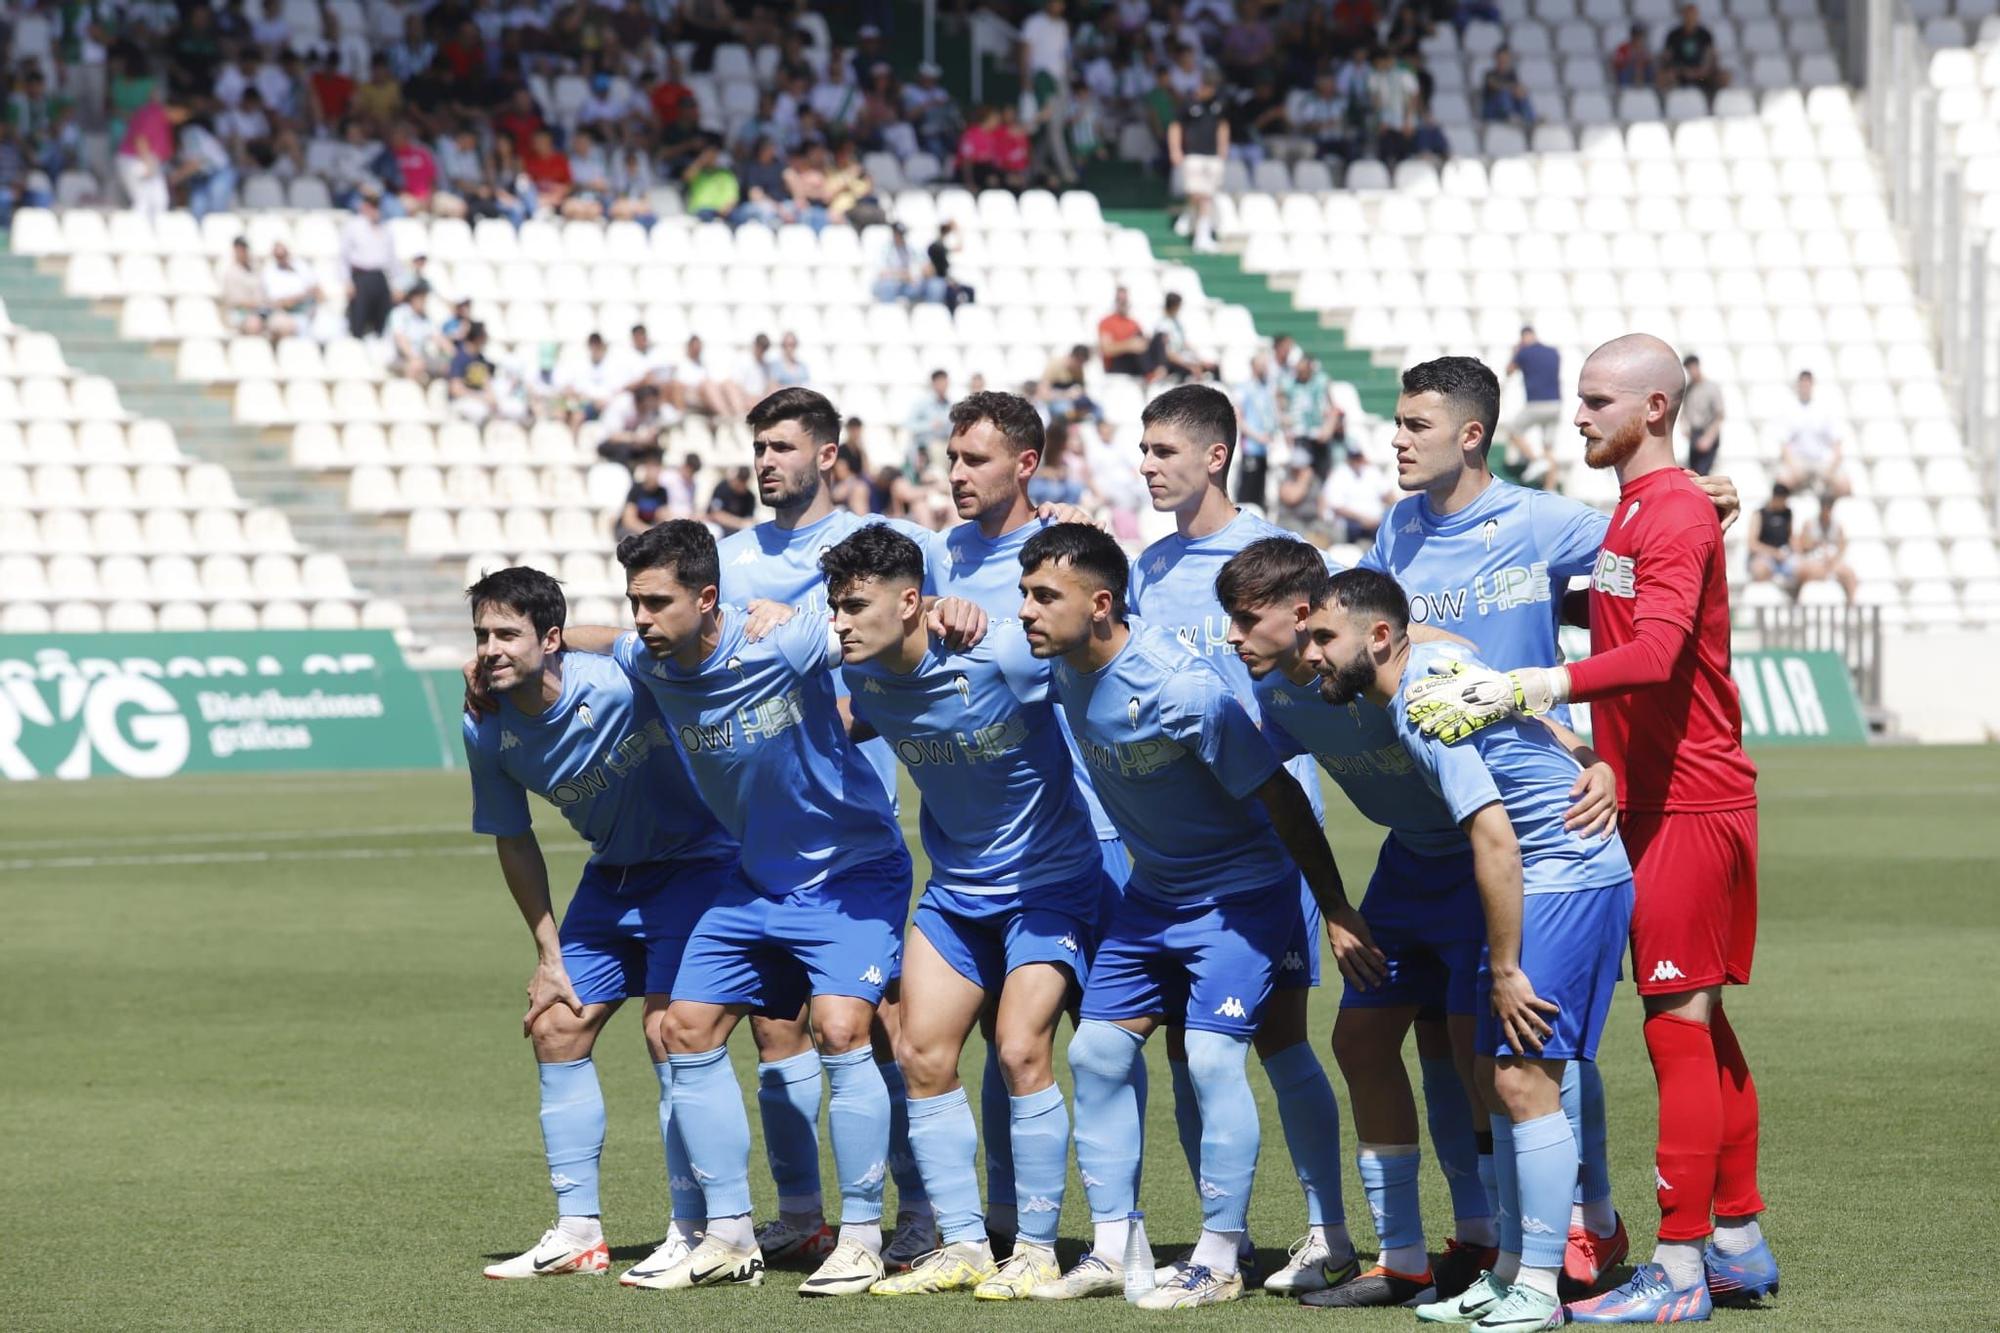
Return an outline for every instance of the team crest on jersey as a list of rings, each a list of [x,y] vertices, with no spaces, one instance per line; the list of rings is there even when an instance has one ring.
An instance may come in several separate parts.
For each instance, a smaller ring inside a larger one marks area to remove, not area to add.
[[[954,681],[954,687],[960,698],[963,706],[970,707],[970,688],[968,678],[962,673],[955,676]]]
[[[1638,512],[1641,504],[1641,500],[1635,499],[1632,502],[1624,517],[1621,521],[1621,526],[1628,525]]]
[[[579,704],[577,711],[578,717],[586,727],[594,729],[594,716],[588,704]]]
[[[1127,711],[1129,724],[1135,727],[1138,723],[1140,714],[1140,702],[1136,696],[1128,700],[1128,706]]]
[[[1499,524],[1498,519],[1489,519],[1482,526],[1482,538],[1484,549],[1488,554],[1492,551]]]

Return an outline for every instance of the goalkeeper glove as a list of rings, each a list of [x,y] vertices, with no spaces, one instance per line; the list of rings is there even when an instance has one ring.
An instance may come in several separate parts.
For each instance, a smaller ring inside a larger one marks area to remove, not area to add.
[[[1454,660],[1446,670],[1438,671],[1410,686],[1405,693],[1406,719],[1427,735],[1453,744],[1517,713],[1528,715],[1545,714],[1566,700],[1569,687],[1568,674],[1563,668],[1524,668],[1507,673]]]

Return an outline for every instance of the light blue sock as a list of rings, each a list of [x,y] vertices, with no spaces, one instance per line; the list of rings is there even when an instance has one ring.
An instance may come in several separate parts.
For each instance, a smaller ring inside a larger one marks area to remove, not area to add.
[[[1482,1191],[1486,1197],[1488,1208],[1487,1216],[1497,1218],[1500,1209],[1497,1170],[1494,1153],[1489,1150],[1479,1154],[1477,1160],[1477,1172]],[[1490,1132],[1486,1137],[1490,1140]]]
[[[781,1210],[799,1212],[818,1211],[821,1207],[820,1160],[818,1125],[824,1083],[820,1055],[811,1049],[784,1060],[759,1064],[757,1100],[764,1137],[766,1155]]]
[[[672,1073],[672,1116],[684,1126],[699,1126],[697,1133],[685,1136],[692,1178],[699,1184],[704,1201],[703,1215],[710,1220],[741,1216],[751,1212],[748,1163],[750,1142],[749,1126],[741,1093],[725,1046],[699,1054],[670,1054]]]
[[[1025,1197],[1017,1212],[1020,1238],[1052,1247],[1057,1237],[1067,1176],[1070,1123],[1060,1086],[1053,1085],[1038,1092],[1010,1099],[1010,1126],[1016,1165]]]
[[[899,1066],[891,1061],[878,1063],[889,1099],[890,1113],[889,1170],[898,1188],[898,1212],[922,1214],[930,1205],[925,1181],[914,1154],[909,1119],[907,1085]]]
[[[1199,1179],[1202,1132],[1202,1116],[1188,1061],[1170,1060],[1169,1064],[1174,1100],[1174,1116],[1178,1140],[1192,1178]]]
[[[1522,1249],[1522,1232],[1519,1205],[1519,1189],[1512,1124],[1505,1115],[1490,1115],[1494,1142],[1493,1162],[1496,1180],[1498,1248],[1503,1254],[1520,1254]]]
[[[1247,1078],[1248,1039],[1210,1031],[1191,1030],[1186,1033],[1189,1067],[1201,1110],[1200,1169],[1197,1177],[1202,1201],[1204,1230],[1216,1232],[1241,1232],[1247,1230],[1247,1214],[1260,1142],[1260,1128],[1256,1103]]]
[[[705,1220],[705,1201],[693,1174],[680,1124],[670,1113],[673,1086],[672,1067],[670,1061],[659,1061],[654,1065],[661,1090],[658,1112],[674,1220],[685,1223],[698,1223]]]
[[[831,1089],[828,1119],[842,1203],[841,1224],[856,1225],[880,1221],[889,1144],[891,1111],[887,1089],[870,1047],[865,1045],[853,1051],[821,1058]]]
[[[1589,1204],[1610,1198],[1612,1187],[1608,1156],[1608,1133],[1604,1085],[1596,1061],[1578,1060],[1569,1063],[1576,1070],[1580,1093],[1579,1175],[1575,1202]]]
[[[1294,1168],[1306,1195],[1309,1226],[1345,1223],[1341,1183],[1339,1110],[1329,1080],[1310,1043],[1300,1042],[1262,1062],[1276,1095],[1281,1124]]]
[[[996,1044],[988,1041],[985,1066],[982,1078],[980,1123],[986,1166],[986,1198],[989,1209],[1014,1209],[1016,1205],[1015,1165],[1010,1132],[1010,1095],[999,1061]]]
[[[1087,1018],[1079,1023],[1067,1049],[1076,1103],[1074,1137],[1078,1171],[1085,1188],[1093,1223],[1124,1221],[1135,1208],[1143,1150],[1143,1124],[1134,1067],[1143,1068],[1141,1037],[1112,1023]]]
[[[1388,1153],[1375,1146],[1362,1145],[1357,1156],[1357,1164],[1378,1236],[1378,1243],[1383,1251],[1424,1246],[1424,1234],[1419,1187],[1420,1151]]]
[[[1559,1111],[1512,1126],[1513,1154],[1519,1193],[1519,1223],[1523,1268],[1562,1269],[1569,1228],[1570,1205],[1577,1174],[1576,1142],[1566,1117]]]
[[[540,1118],[551,1185],[555,1189],[558,1216],[599,1216],[599,1167],[606,1127],[605,1105],[593,1060],[587,1056],[579,1060],[539,1064]]]
[[[909,1146],[934,1203],[942,1241],[946,1244],[986,1239],[975,1166],[978,1136],[965,1091],[962,1087],[936,1097],[908,1100]]]
[[[1427,1121],[1434,1153],[1451,1195],[1455,1219],[1490,1218],[1491,1210],[1478,1170],[1478,1155],[1471,1109],[1454,1061],[1448,1057],[1420,1057]]]

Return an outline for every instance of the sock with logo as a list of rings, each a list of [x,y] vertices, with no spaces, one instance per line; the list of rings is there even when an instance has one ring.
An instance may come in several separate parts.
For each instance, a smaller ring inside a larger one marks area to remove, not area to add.
[[[1504,1114],[1489,1115],[1494,1150],[1492,1154],[1498,1206],[1496,1213],[1499,1259],[1494,1270],[1495,1276],[1507,1284],[1511,1284],[1520,1264],[1523,1241],[1519,1208],[1519,1197],[1512,1124]]]
[[[1758,1164],[1760,1115],[1757,1090],[1742,1051],[1723,1008],[1718,1003],[1711,1016],[1710,1030],[1719,1068],[1723,1134],[1718,1157],[1714,1209],[1718,1217],[1754,1216],[1765,1208],[1758,1185]]]
[[[742,1096],[725,1046],[707,1052],[669,1055],[672,1072],[672,1116],[684,1126],[699,1126],[699,1133],[684,1135],[692,1177],[700,1183],[706,1217],[712,1222],[751,1212],[748,1163],[750,1133]]]
[[[1417,1145],[1386,1145],[1363,1143],[1358,1145],[1357,1165],[1377,1231],[1380,1250],[1378,1262],[1390,1271],[1415,1276],[1428,1270],[1419,1188],[1420,1151]]]
[[[606,1110],[593,1060],[588,1056],[575,1061],[539,1063],[540,1117],[550,1181],[556,1193],[557,1215],[576,1217],[599,1215],[599,1165],[605,1136]]]
[[[1051,1084],[1047,1089],[1010,1099],[1011,1135],[1021,1199],[1018,1215],[1018,1239],[1050,1247],[1056,1242],[1068,1168],[1069,1118],[1060,1085]]]
[[[1188,1061],[1170,1059],[1168,1061],[1173,1090],[1175,1127],[1178,1141],[1191,1176],[1198,1179],[1200,1172],[1200,1148],[1202,1137],[1202,1116]]]
[[[1345,1222],[1341,1186],[1339,1110],[1330,1082],[1310,1043],[1302,1041],[1262,1061],[1275,1093],[1281,1124],[1294,1168],[1305,1192],[1309,1225]]]
[[[988,1040],[981,1087],[980,1110],[980,1128],[986,1168],[986,1212],[989,1230],[1012,1235],[1018,1228],[1015,1164],[1010,1132],[1011,1104],[1009,1090],[999,1063],[997,1043]]]
[[[1513,1125],[1515,1174],[1518,1182],[1523,1271],[1530,1269],[1561,1270],[1568,1236],[1569,1207],[1577,1172],[1577,1145],[1566,1116],[1558,1111]]]
[[[1467,1240],[1467,1224],[1491,1218],[1491,1208],[1480,1178],[1472,1110],[1455,1063],[1450,1057],[1419,1057],[1427,1122],[1434,1152],[1451,1196],[1458,1239]]]
[[[1086,1019],[1079,1022],[1067,1050],[1075,1097],[1074,1138],[1078,1174],[1085,1188],[1096,1235],[1094,1252],[1111,1264],[1123,1264],[1126,1219],[1136,1206],[1142,1151],[1143,1125],[1133,1070],[1141,1064],[1142,1038],[1126,1029],[1102,1020]],[[1106,1250],[1107,1237],[1116,1244]]]
[[[768,1163],[779,1200],[781,1216],[796,1223],[818,1217],[822,1211],[818,1125],[824,1082],[819,1052],[809,1049],[787,1059],[759,1064],[757,1101]]]
[[[910,1141],[907,1086],[899,1066],[892,1061],[879,1062],[880,1072],[889,1098],[890,1126],[889,1169],[897,1187],[899,1213],[923,1214],[931,1207],[925,1181],[918,1167]]]
[[[680,1123],[671,1114],[673,1081],[671,1061],[659,1061],[654,1064],[661,1092],[658,1110],[675,1230],[689,1238],[700,1229],[705,1216],[705,1203],[699,1186],[694,1177]]]
[[[1197,1180],[1202,1202],[1204,1231],[1235,1233],[1247,1230],[1247,1211],[1260,1141],[1258,1110],[1247,1077],[1248,1039],[1211,1031],[1189,1030],[1185,1035],[1189,1071],[1199,1103],[1202,1129]]]
[[[910,1148],[929,1188],[928,1197],[934,1201],[942,1244],[985,1240],[984,1220],[981,1214],[977,1177],[974,1168],[978,1136],[965,1090],[961,1087],[936,1097],[908,1099]]]
[[[1576,1225],[1584,1225],[1596,1235],[1609,1236],[1615,1229],[1615,1215],[1610,1201],[1611,1187],[1608,1158],[1604,1087],[1594,1060],[1574,1060],[1567,1062],[1561,1089],[1563,1111],[1571,1124],[1579,1155],[1579,1173],[1573,1196],[1575,1207],[1571,1215]]]
[[[1723,1104],[1714,1043],[1708,1025],[1665,1013],[1654,1013],[1644,1020],[1642,1031],[1655,1072],[1659,1098],[1656,1185],[1661,1218],[1658,1235],[1665,1242],[1694,1242],[1708,1236],[1723,1132]]]
[[[841,1224],[880,1223],[889,1144],[891,1112],[887,1090],[871,1047],[865,1045],[851,1052],[821,1057],[831,1089],[828,1120],[842,1203]]]

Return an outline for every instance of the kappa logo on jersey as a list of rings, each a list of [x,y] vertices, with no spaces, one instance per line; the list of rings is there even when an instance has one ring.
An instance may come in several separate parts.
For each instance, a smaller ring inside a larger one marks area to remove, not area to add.
[[[879,967],[871,964],[860,977],[861,982],[871,985],[881,985],[883,980],[883,975]]]
[[[510,731],[503,730],[501,735],[500,748],[502,752],[518,747],[520,743],[517,736]]]
[[[1156,577],[1163,575],[1167,569],[1168,565],[1167,556],[1163,553],[1155,558],[1148,568],[1149,575]]]
[[[1229,996],[1214,1011],[1215,1015],[1237,1019],[1243,1019],[1247,1017],[1247,1011],[1238,997]]]
[[[886,694],[885,688],[880,681],[871,678],[865,680],[863,688],[865,692],[880,695]]]
[[[1636,561],[1632,556],[1616,554],[1608,550],[1602,550],[1592,573],[1591,583],[1592,589],[1613,597],[1636,598]]]
[[[742,566],[756,563],[759,557],[759,552],[753,547],[746,546],[729,562],[731,566]]]
[[[1401,533],[1407,535],[1418,535],[1422,533],[1423,527],[1421,520],[1413,512],[1411,517],[1400,529]]]
[[[578,717],[586,727],[594,729],[594,716],[588,704],[579,704],[577,711]]]
[[[1660,982],[1684,979],[1685,973],[1675,964],[1670,960],[1659,960],[1648,979],[1651,982]]]
[[[1278,708],[1289,708],[1293,706],[1294,701],[1292,696],[1286,693],[1280,692],[1273,695],[1270,700],[1272,706]]]

